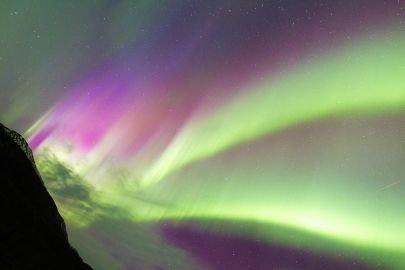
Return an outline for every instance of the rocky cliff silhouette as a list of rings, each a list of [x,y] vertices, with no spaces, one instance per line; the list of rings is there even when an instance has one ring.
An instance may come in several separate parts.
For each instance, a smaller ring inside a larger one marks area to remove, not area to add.
[[[30,270],[67,269],[71,270],[92,269],[80,257],[76,251],[69,244],[64,221],[58,211],[54,201],[46,189],[36,168],[32,153],[27,143],[18,133],[7,128],[0,124],[0,224],[0,269],[5,270],[25,269]]]

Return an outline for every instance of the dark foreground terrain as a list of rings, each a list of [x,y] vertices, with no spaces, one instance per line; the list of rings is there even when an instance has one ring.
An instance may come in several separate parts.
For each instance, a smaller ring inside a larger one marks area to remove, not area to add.
[[[92,269],[80,257],[76,251],[69,245],[64,221],[59,213],[53,200],[46,189],[36,168],[31,151],[24,139],[17,133],[0,124],[0,209],[1,213],[0,232],[0,269],[4,270],[25,269],[38,269],[42,270],[53,269]]]

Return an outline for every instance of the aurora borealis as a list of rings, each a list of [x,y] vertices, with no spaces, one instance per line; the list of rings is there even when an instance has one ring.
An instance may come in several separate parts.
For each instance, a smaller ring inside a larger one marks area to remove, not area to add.
[[[204,1],[50,1],[7,1],[0,2],[0,121],[23,134],[33,149],[38,168],[66,221],[70,240],[86,261],[97,269],[405,269],[405,102],[405,2],[393,0],[334,0]]]

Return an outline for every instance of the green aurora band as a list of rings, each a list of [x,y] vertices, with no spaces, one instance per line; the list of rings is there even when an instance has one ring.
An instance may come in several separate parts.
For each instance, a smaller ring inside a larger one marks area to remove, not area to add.
[[[143,182],[146,186],[158,182],[169,173],[194,161],[209,157],[240,143],[244,143],[298,124],[328,117],[349,115],[356,111],[371,112],[401,108],[405,106],[405,80],[400,79],[405,73],[405,38],[401,35],[397,37],[393,35],[381,37],[379,41],[371,43],[365,40],[357,44],[340,49],[331,55],[327,55],[320,59],[309,59],[305,62],[275,79],[271,78],[267,83],[255,85],[245,91],[233,101],[216,111],[197,119],[192,119],[188,125],[183,129],[144,177]]]
[[[370,119],[378,115],[402,114],[405,104],[405,37],[402,32],[392,32],[370,43],[366,38],[357,43],[341,47],[331,54],[309,58],[300,65],[267,80],[251,86],[225,105],[214,110],[196,115],[185,125],[156,161],[141,178],[140,185],[134,185],[135,175],[123,188],[122,183],[112,182],[99,186],[92,199],[96,205],[112,205],[117,208],[112,214],[115,218],[126,217],[137,223],[192,220],[196,219],[237,221],[258,224],[249,226],[242,232],[235,230],[236,234],[258,235],[271,241],[334,253],[350,248],[346,256],[363,257],[372,264],[377,260],[376,254],[391,269],[404,269],[405,263],[400,258],[405,255],[405,216],[397,213],[404,213],[405,198],[399,190],[382,194],[375,191],[398,179],[356,179],[354,174],[343,180],[337,172],[325,165],[316,175],[312,173],[311,162],[305,163],[305,156],[297,157],[296,168],[283,168],[282,161],[269,157],[262,166],[269,164],[264,173],[247,168],[243,162],[221,165],[228,152],[267,139],[277,138],[304,125],[315,128],[326,120],[333,121],[344,119],[351,121]],[[65,201],[61,208],[68,222],[76,228],[84,228],[91,225],[102,211],[84,212]],[[342,155],[339,148],[348,146],[335,143],[328,148],[329,137],[334,135],[319,139],[321,147],[337,156]],[[291,230],[304,232],[314,239],[322,239],[317,243],[306,244],[301,237],[291,238]],[[384,143],[380,137],[372,137],[368,143],[371,153],[378,155],[381,149],[372,147]],[[273,225],[290,228],[280,235],[269,229]],[[304,198],[300,194],[310,182],[316,187]],[[256,183],[248,188],[246,178]],[[39,157],[40,170],[46,170]],[[404,155],[391,157],[403,161]],[[159,203],[144,202],[142,197]],[[272,155],[276,155],[278,149],[275,145]],[[368,157],[360,155],[356,158],[360,160]],[[356,149],[358,142],[350,146]],[[215,231],[215,226],[206,226]],[[290,174],[281,170],[292,170]],[[389,148],[385,153],[390,156]],[[403,139],[401,147],[405,146]]]
[[[85,261],[98,270],[129,269],[191,270],[204,269],[224,270],[210,266],[211,260],[232,262],[259,260],[258,264],[271,262],[259,254],[228,254],[216,251],[235,247],[231,242],[212,250],[212,258],[202,259],[192,249],[171,241],[163,232],[167,228],[196,232],[187,240],[198,246],[192,237],[201,232],[213,237],[208,244],[217,243],[214,238],[223,236],[262,244],[277,253],[278,249],[313,254],[317,269],[325,269],[322,258],[363,265],[368,269],[405,270],[405,1],[366,0],[346,1],[329,0],[191,1],[134,0],[56,1],[4,0],[0,4],[0,122],[23,134],[33,149],[37,166],[66,223],[70,241]],[[305,268],[306,261],[296,263],[297,268]]]

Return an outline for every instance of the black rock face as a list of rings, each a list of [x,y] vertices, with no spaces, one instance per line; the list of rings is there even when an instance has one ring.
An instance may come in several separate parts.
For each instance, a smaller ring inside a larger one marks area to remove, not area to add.
[[[17,133],[0,124],[0,269],[5,270],[25,269],[29,270],[68,269],[92,269],[87,264],[83,262],[79,255],[69,244],[64,222],[52,198],[46,189],[36,168],[31,150],[25,140]]]

